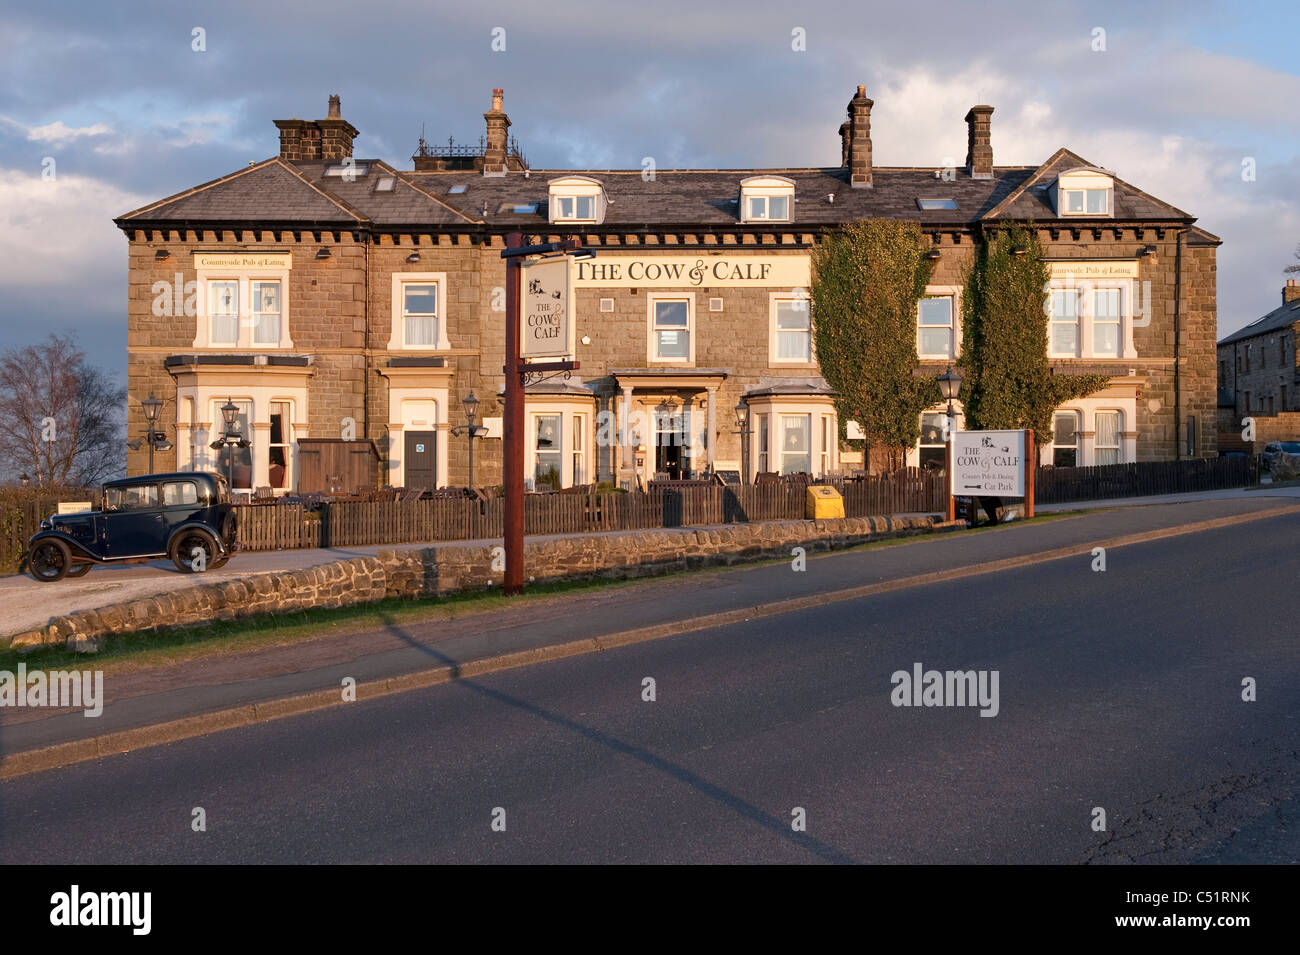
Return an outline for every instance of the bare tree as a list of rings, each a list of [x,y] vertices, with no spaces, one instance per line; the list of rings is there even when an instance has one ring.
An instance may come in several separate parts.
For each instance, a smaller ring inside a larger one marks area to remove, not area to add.
[[[1283,273],[1300,273],[1300,263],[1284,266]],[[1298,245],[1295,254],[1295,258],[1300,259],[1300,245]]]
[[[102,370],[90,365],[71,338],[52,335],[43,345],[7,350],[0,357],[0,461],[10,473],[26,472],[37,486],[90,485],[123,470],[125,390],[116,386]]]

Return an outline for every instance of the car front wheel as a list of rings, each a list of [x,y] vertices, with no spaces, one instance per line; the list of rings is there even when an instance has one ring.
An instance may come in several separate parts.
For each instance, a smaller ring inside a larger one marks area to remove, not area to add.
[[[213,537],[201,531],[184,531],[173,542],[170,556],[177,568],[186,573],[199,573],[214,567],[218,552]]]
[[[52,539],[39,542],[32,549],[28,562],[29,570],[35,579],[42,582],[55,582],[67,576],[72,567],[72,560],[69,548],[60,540]]]

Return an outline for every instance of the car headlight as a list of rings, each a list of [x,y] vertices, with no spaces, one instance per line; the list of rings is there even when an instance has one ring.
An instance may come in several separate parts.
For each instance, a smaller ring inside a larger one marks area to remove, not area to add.
[[[43,530],[53,530],[53,525],[51,519],[43,519],[40,524],[40,528]]]

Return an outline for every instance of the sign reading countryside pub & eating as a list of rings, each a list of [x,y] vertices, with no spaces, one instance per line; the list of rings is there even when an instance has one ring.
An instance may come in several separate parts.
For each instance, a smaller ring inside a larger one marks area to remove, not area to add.
[[[951,493],[955,496],[991,496],[1024,497],[1024,475],[1025,431],[1016,430],[1002,431],[954,431],[953,436],[954,465],[951,481]]]
[[[520,353],[522,357],[563,357],[569,353],[570,327],[569,294],[569,258],[563,257],[527,264],[522,271],[523,292],[520,319]]]

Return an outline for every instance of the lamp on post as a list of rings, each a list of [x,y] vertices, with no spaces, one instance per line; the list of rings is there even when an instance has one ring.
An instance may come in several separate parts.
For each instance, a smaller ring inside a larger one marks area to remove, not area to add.
[[[224,424],[224,431],[218,439],[211,443],[210,447],[215,450],[227,449],[228,479],[229,485],[232,491],[234,487],[233,474],[233,448],[237,447],[242,449],[250,447],[251,443],[236,426],[236,422],[239,412],[239,407],[228,397],[227,403],[220,408]]]
[[[945,436],[946,450],[946,479],[948,483],[947,508],[947,521],[955,521],[955,499],[952,492],[954,468],[954,443],[955,417],[953,400],[959,394],[962,381],[961,377],[953,372],[950,364],[944,374],[937,379],[941,395],[947,403],[946,432]]]
[[[741,476],[742,484],[748,483],[749,469],[749,460],[748,441],[750,432],[749,425],[749,408],[743,397],[734,408],[736,428],[735,432],[741,435],[742,455],[742,461]]]
[[[487,427],[476,424],[476,420],[480,401],[471,390],[462,402],[466,418],[467,424],[463,426],[458,426],[451,429],[453,436],[468,435],[469,448],[468,471],[468,487],[472,493],[474,485],[474,447],[473,442],[476,437],[482,437],[487,431]]]
[[[143,445],[147,444],[149,451],[149,460],[148,473],[152,474],[154,470],[154,450],[165,451],[170,450],[173,446],[166,438],[165,433],[157,428],[158,418],[164,403],[151,392],[148,398],[141,401],[141,405],[147,421],[147,429],[143,437],[134,441],[128,442],[128,447],[132,450],[139,450]]]

